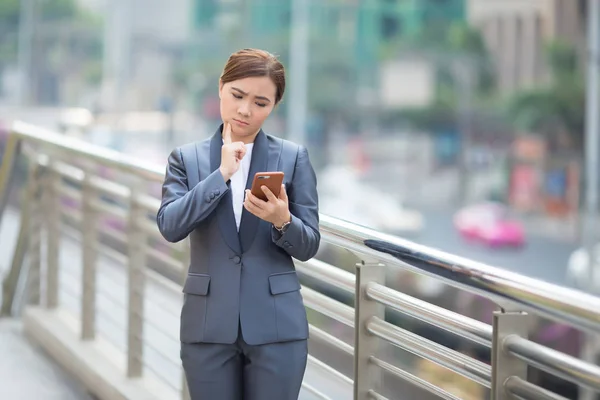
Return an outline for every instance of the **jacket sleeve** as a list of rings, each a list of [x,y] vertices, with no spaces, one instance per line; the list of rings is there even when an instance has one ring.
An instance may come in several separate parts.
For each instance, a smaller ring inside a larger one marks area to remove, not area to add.
[[[184,239],[201,223],[209,216],[229,189],[219,169],[216,170],[188,191],[188,179],[180,147],[171,151],[162,188],[162,200],[157,215],[157,225],[163,237],[170,242],[178,242]]]
[[[290,224],[283,234],[272,227],[272,239],[274,243],[282,248],[291,256],[301,261],[306,261],[315,256],[318,250],[320,243],[318,199],[316,174],[310,162],[307,149],[301,145],[298,152],[291,186],[288,190],[289,209],[292,216]]]

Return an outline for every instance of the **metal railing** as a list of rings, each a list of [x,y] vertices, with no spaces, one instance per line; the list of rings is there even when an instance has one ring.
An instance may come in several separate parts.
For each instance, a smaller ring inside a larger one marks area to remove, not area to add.
[[[316,340],[354,357],[353,380],[311,356],[310,361],[353,386],[353,399],[386,399],[382,393],[383,372],[410,383],[443,399],[455,399],[459,397],[380,357],[381,343],[389,343],[488,388],[491,399],[565,399],[528,381],[528,365],[537,368],[593,392],[600,392],[600,367],[528,340],[529,324],[534,315],[567,324],[592,334],[600,333],[600,298],[547,283],[452,255],[321,214],[320,228],[323,241],[348,250],[360,259],[354,274],[316,259],[296,263],[299,273],[354,295],[354,309],[305,285],[301,289],[306,306],[353,329],[353,345],[314,325],[310,326],[311,340]],[[162,239],[153,219],[160,203],[157,188],[164,178],[164,166],[149,165],[125,155],[53,133],[18,121],[13,127],[0,173],[0,218],[5,208],[15,163],[21,153],[27,156],[29,168],[25,194],[21,203],[21,228],[11,268],[4,282],[2,313],[11,313],[19,281],[26,275],[30,289],[29,302],[51,309],[63,307],[58,295],[68,286],[61,278],[71,263],[60,262],[61,230],[81,238],[81,271],[78,277],[80,292],[73,295],[79,303],[81,340],[94,340],[98,333],[98,298],[113,294],[113,290],[103,291],[98,269],[103,268],[101,258],[107,257],[127,267],[119,278],[124,290],[122,301],[126,324],[127,377],[141,377],[150,367],[144,354],[158,342],[151,340],[148,307],[163,307],[166,316],[178,313],[177,307],[147,303],[157,297],[148,295],[148,290],[178,293],[186,273],[189,254],[187,246],[169,244]],[[490,325],[413,297],[386,286],[385,271],[392,266],[438,279],[451,286],[492,300],[499,306]],[[386,309],[394,310],[477,344],[491,348],[491,365],[434,342],[386,321]],[[168,383],[185,398],[188,394],[181,374],[177,385],[171,377]],[[306,382],[305,389],[324,399],[329,398]],[[109,168],[113,174],[108,177],[98,168]],[[176,343],[174,332],[163,332]],[[72,199],[77,205],[69,209],[67,199]],[[175,368],[180,368],[177,360],[171,360]],[[156,376],[165,379],[164,374],[157,370]],[[165,328],[158,322],[152,329]]]

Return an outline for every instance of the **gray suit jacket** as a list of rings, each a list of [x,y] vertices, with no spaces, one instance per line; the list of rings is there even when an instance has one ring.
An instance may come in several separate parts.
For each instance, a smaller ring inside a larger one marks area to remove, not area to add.
[[[219,170],[222,144],[221,126],[211,139],[182,146],[173,150],[169,157],[157,221],[160,232],[169,242],[178,242],[190,236],[191,263],[184,287],[184,302],[181,315],[180,340],[185,343],[197,342],[229,344],[236,342],[240,322],[244,340],[252,345],[304,339],[308,339],[308,324],[292,257],[303,261],[312,258],[317,252],[320,241],[316,177],[305,148],[284,140],[267,135],[261,130],[255,140],[246,188],[251,187],[253,177],[256,172],[283,171],[293,221],[282,236],[271,224],[256,217],[244,209],[238,234],[233,213],[231,193]]]

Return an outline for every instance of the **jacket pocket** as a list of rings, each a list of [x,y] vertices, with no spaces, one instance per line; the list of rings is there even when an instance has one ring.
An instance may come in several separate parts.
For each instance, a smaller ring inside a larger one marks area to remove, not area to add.
[[[196,295],[201,296],[205,296],[208,294],[210,283],[210,275],[201,274],[189,273],[183,288],[183,293]]]
[[[300,290],[301,287],[296,273],[295,271],[288,272],[275,274],[269,276],[270,291],[272,295],[276,295],[291,292]]]

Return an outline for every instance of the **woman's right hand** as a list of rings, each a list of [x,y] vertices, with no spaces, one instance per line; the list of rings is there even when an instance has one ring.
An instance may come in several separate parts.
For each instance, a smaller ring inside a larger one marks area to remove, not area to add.
[[[242,141],[232,142],[231,135],[231,125],[225,121],[223,129],[223,145],[221,151],[221,160],[220,171],[226,183],[236,173],[240,166],[242,160],[246,153],[246,147]]]

